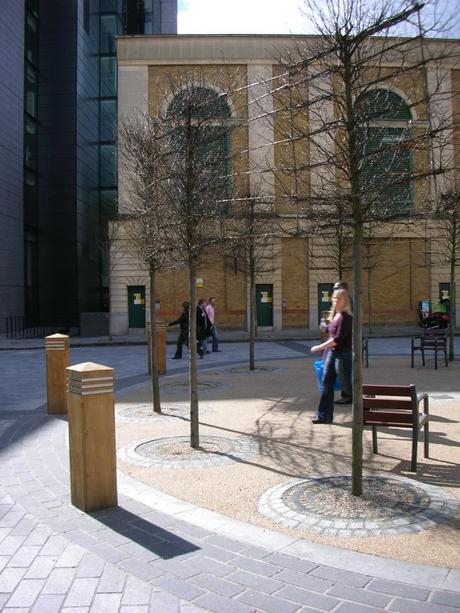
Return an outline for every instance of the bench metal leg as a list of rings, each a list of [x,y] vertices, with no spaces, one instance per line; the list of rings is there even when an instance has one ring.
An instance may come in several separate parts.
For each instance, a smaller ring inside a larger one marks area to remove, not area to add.
[[[417,428],[413,428],[412,433],[412,445],[411,466],[411,472],[417,472],[417,456],[418,436],[418,432],[419,432]]]
[[[377,430],[376,426],[372,426],[372,437],[373,449],[373,453],[377,454],[378,452],[377,434]]]
[[[425,458],[429,458],[429,422],[427,421],[424,425],[424,456]]]

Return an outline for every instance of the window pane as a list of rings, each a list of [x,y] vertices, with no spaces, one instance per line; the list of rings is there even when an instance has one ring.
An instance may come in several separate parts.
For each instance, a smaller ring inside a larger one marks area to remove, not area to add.
[[[87,34],[91,33],[90,32],[90,0],[83,0],[83,26]]]
[[[112,187],[116,185],[117,176],[116,175],[116,149],[115,145],[100,145],[100,183],[101,187]]]
[[[113,218],[116,212],[117,208],[117,198],[118,194],[117,190],[105,189],[107,190],[101,190],[100,194],[101,212],[104,218]]]
[[[374,210],[378,215],[404,215],[409,212],[412,204],[411,161],[411,154],[404,142],[408,135],[406,130],[394,128],[371,128],[367,132],[363,132],[364,156],[361,174],[362,195],[363,201],[370,210]]]
[[[100,141],[114,141],[116,138],[116,112],[117,112],[115,100],[102,100],[100,103]]]
[[[38,62],[38,23],[36,18],[33,14],[28,11],[26,15],[25,39],[26,53],[26,58],[29,62],[35,66],[37,66]]]
[[[116,96],[116,59],[113,57],[102,57],[100,60],[100,93],[101,97],[112,97]]]
[[[103,12],[115,12],[119,10],[119,6],[120,0],[100,0],[100,11]]]
[[[27,167],[32,169],[36,169],[37,148],[36,127],[34,122],[26,118],[24,126],[24,163]]]
[[[37,95],[38,91],[36,70],[32,66],[28,65],[26,66],[25,81],[25,109],[32,117],[36,118],[37,114]]]
[[[117,19],[115,15],[104,15],[100,17],[100,49],[101,53],[115,53],[116,49],[114,36],[116,35]]]

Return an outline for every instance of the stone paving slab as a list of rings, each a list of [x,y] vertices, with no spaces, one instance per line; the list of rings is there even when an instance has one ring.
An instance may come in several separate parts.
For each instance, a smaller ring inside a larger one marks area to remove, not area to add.
[[[84,514],[70,505],[66,419],[48,417],[40,406],[43,391],[36,371],[28,389],[26,384],[16,398],[14,409],[1,403],[0,425],[5,415],[8,423],[0,431],[0,609],[6,611],[142,611],[195,613],[203,610],[221,612],[333,610],[338,611],[379,611],[388,610],[445,612],[460,611],[460,572],[447,569],[424,567],[322,546],[233,520],[163,495],[125,476],[120,477],[119,507],[91,514]],[[118,348],[105,349],[102,362],[111,362]],[[23,398],[31,408],[35,396],[35,410],[21,410]],[[128,377],[139,375],[131,365]],[[116,360],[126,359],[126,353],[119,352]],[[18,363],[14,360],[10,367],[12,373]],[[17,379],[11,377],[10,391]],[[38,360],[31,360],[37,368]]]

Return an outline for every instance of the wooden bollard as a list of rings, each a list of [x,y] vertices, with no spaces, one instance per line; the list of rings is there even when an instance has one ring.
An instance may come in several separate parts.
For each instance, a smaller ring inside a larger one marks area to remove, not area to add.
[[[158,362],[158,374],[166,374],[167,370],[166,353],[166,332],[167,324],[164,322],[157,322],[156,325],[157,358]],[[151,322],[147,321],[146,324],[147,348],[148,375],[152,374],[152,366],[151,353],[152,351]]]
[[[66,414],[67,410],[66,405],[66,369],[69,365],[69,336],[58,333],[45,337],[46,362],[47,384],[47,410],[48,414]]]
[[[166,374],[167,370],[166,355],[166,330],[167,324],[164,322],[156,322],[156,336],[157,348],[158,370],[158,374]]]
[[[68,396],[69,438],[71,496],[71,503],[83,511],[90,511],[117,506],[116,454],[114,406],[114,368],[88,362],[67,368],[69,388]]]
[[[152,371],[152,364],[151,345],[152,341],[151,334],[151,322],[147,320],[146,325],[147,349],[147,358],[148,370],[148,374],[151,375]]]

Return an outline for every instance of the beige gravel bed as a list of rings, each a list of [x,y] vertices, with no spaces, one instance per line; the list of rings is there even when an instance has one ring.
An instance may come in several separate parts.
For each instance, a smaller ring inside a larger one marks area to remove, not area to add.
[[[258,444],[258,454],[230,465],[192,469],[147,468],[124,462],[118,462],[122,471],[168,494],[232,517],[313,541],[414,562],[460,568],[460,512],[450,522],[414,534],[388,537],[336,538],[300,533],[271,521],[258,512],[258,500],[267,489],[298,477],[333,474],[351,474],[351,410],[349,406],[336,407],[334,425],[313,426],[311,422],[319,397],[311,360],[307,358],[263,363],[267,367],[277,367],[270,373],[236,373],[218,369],[199,373],[202,383],[225,383],[220,388],[208,389],[200,394],[200,401],[206,409],[200,420],[200,435],[231,437],[251,436]],[[435,371],[431,367],[410,369],[409,358],[371,357],[371,367],[364,370],[364,381],[372,383],[416,384],[418,392],[427,391],[430,395],[431,430],[430,459],[420,458],[417,474],[410,473],[410,432],[401,429],[379,434],[379,455],[372,455],[370,431],[366,431],[364,437],[364,466],[366,471],[379,471],[397,474],[444,488],[460,501],[460,391],[459,387],[460,363],[454,363]],[[127,423],[117,420],[117,448],[128,446],[140,440],[189,435],[191,426],[185,414],[172,417]],[[117,408],[150,401],[149,385],[121,393],[117,399]],[[163,388],[162,404],[185,402],[188,395],[180,389]],[[186,381],[186,375],[164,378],[163,382]],[[177,455],[180,451],[175,443],[169,447]],[[423,445],[419,442],[419,454],[423,457]],[[442,398],[456,392],[456,398]]]

